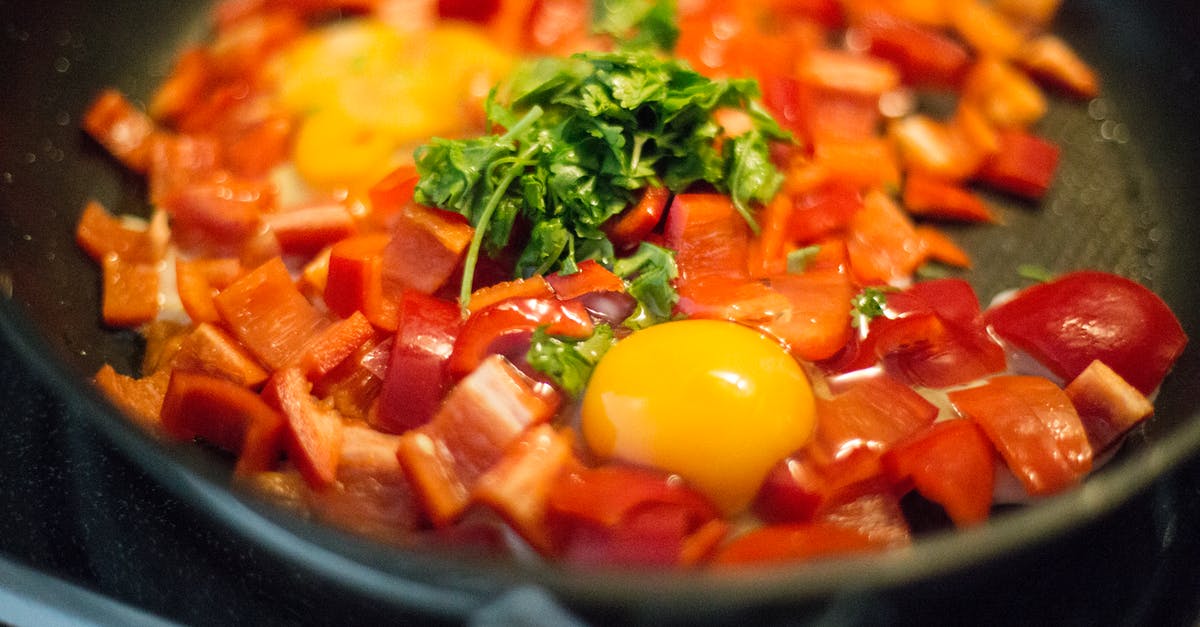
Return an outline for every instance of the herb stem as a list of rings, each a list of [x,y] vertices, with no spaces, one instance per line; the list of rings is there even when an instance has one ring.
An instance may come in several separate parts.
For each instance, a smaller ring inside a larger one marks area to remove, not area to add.
[[[511,184],[530,162],[531,157],[543,147],[540,142],[533,142],[514,160],[490,196],[487,204],[479,215],[464,263],[463,275],[460,290],[459,301],[465,318],[473,289],[473,279],[484,237],[493,215]],[[534,108],[540,116],[540,109]]]

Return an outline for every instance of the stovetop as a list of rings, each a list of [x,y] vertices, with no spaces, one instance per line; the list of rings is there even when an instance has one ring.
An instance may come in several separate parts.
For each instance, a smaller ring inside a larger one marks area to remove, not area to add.
[[[327,582],[305,572],[297,572],[271,554],[238,537],[166,491],[114,449],[85,421],[73,416],[0,345],[0,416],[0,624],[34,625],[83,622],[126,625],[171,622],[220,625],[333,624],[427,622],[418,616],[397,616],[353,595],[333,592]],[[1200,459],[1182,467],[1103,519],[1045,545],[960,574],[880,593],[857,594],[834,600],[819,612],[820,624],[902,625],[907,624],[1200,625]],[[794,608],[767,606],[736,622],[766,624],[795,622]],[[604,616],[586,616],[589,623]]]

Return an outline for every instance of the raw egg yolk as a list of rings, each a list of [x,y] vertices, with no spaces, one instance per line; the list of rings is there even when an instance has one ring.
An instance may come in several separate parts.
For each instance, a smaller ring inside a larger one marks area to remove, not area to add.
[[[658,468],[678,475],[709,497],[726,515],[741,511],[751,502],[772,466],[810,440],[814,429],[815,411],[813,394],[807,376],[796,360],[777,344],[753,330],[734,323],[708,320],[688,320],[665,323],[637,332],[617,343],[596,366],[583,399],[581,428],[588,446],[599,456]]]

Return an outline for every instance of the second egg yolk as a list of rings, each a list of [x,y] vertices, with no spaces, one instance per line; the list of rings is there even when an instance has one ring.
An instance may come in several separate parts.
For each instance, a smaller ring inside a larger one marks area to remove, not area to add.
[[[657,468],[678,475],[706,495],[727,515],[741,511],[751,502],[771,467],[811,439],[815,421],[814,397],[807,376],[796,360],[777,344],[755,331],[728,321],[688,320],[665,323],[637,332],[617,343],[596,366],[582,403],[582,430],[588,446],[599,456]]]

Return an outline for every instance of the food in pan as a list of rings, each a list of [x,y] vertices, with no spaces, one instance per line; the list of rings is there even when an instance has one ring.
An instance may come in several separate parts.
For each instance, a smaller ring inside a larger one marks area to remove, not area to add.
[[[1035,130],[1051,98],[1091,99],[1099,89],[1092,70],[1046,28],[1058,3],[1027,0],[954,3],[892,0],[616,1],[421,2],[224,0],[215,7],[213,38],[186,50],[144,109],[113,89],[98,96],[83,125],[122,165],[147,177],[148,217],[114,216],[96,200],[84,207],[75,236],[101,267],[104,324],[139,330],[146,347],[140,373],[101,368],[94,381],[132,419],[165,439],[200,442],[231,457],[237,482],[318,520],[404,546],[428,539],[502,547],[571,565],[698,567],[808,559],[898,547],[913,541],[905,503],[919,498],[957,527],[986,524],[1003,484],[1031,499],[1070,490],[1153,409],[1150,399],[1187,342],[1164,301],[1135,281],[1083,269],[1043,279],[984,308],[966,279],[934,276],[971,267],[971,257],[937,226],[946,221],[996,223],[983,188],[1036,204],[1052,187],[1060,150]]]

